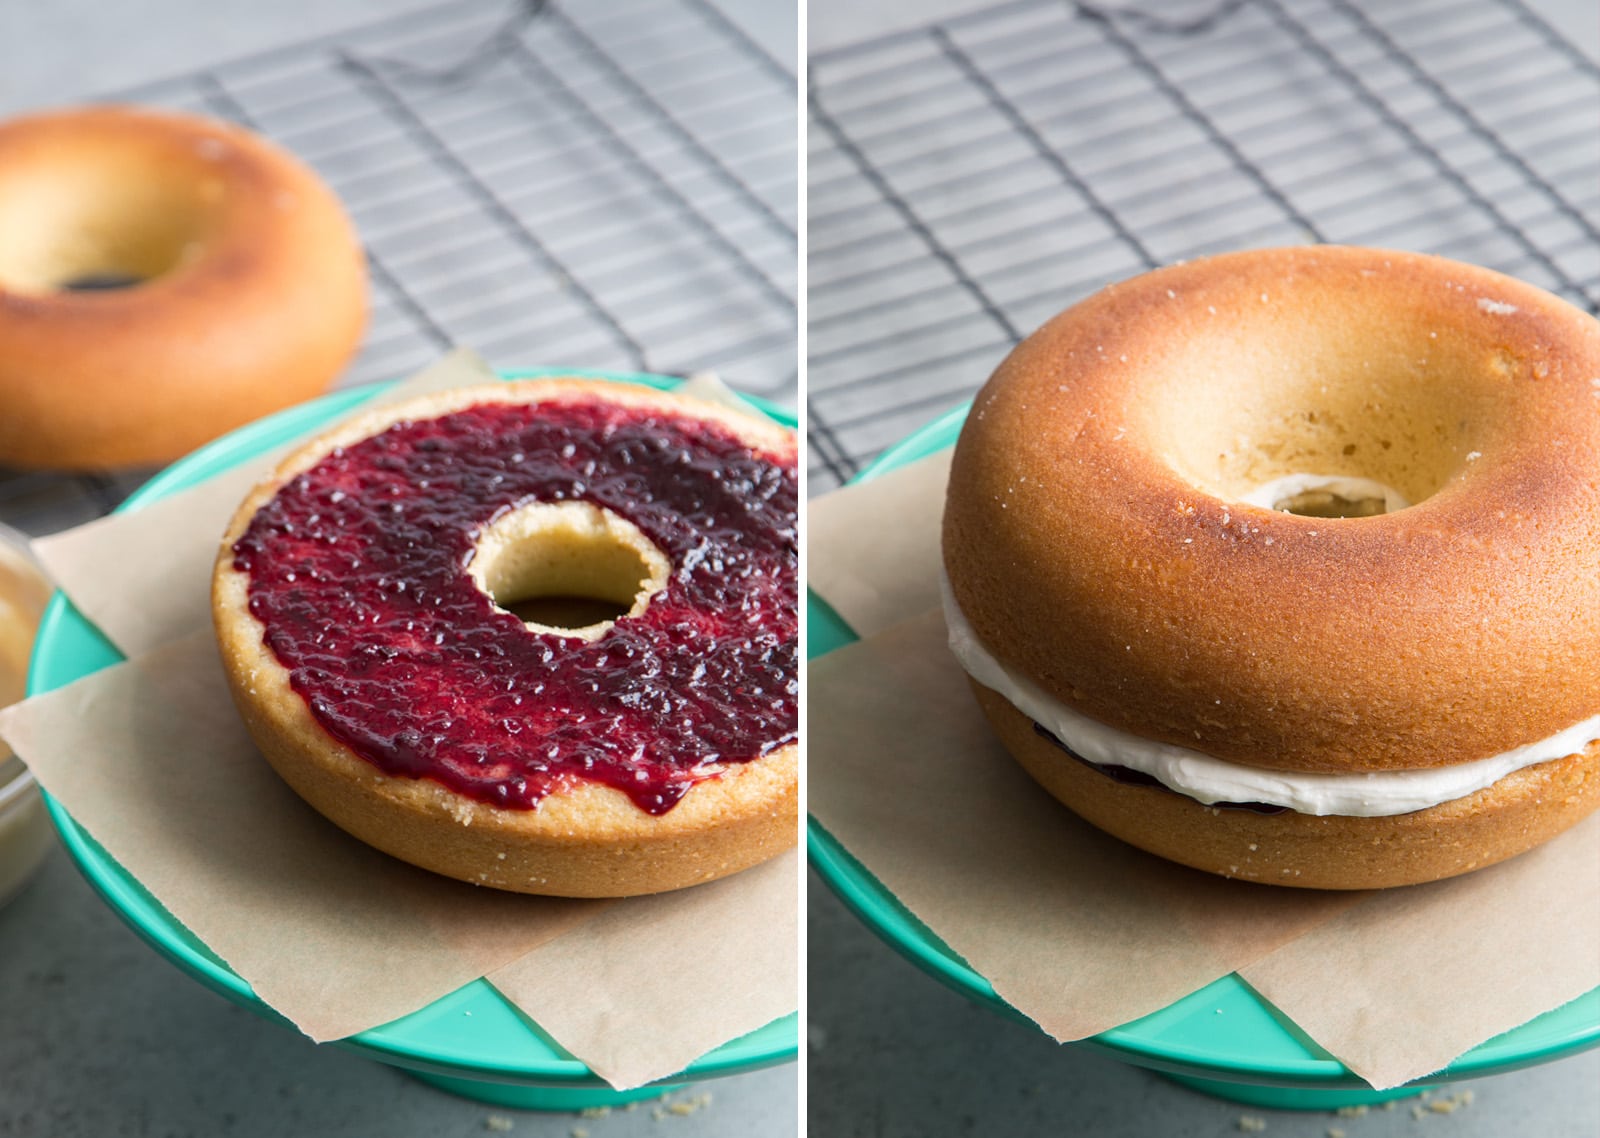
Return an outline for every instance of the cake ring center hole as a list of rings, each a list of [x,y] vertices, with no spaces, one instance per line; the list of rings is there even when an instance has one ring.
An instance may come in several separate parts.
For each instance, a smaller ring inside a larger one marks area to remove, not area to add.
[[[584,502],[535,502],[513,509],[492,522],[479,537],[468,571],[477,585],[498,607],[519,616],[531,631],[596,640],[618,619],[642,615],[654,595],[666,587],[671,565],[665,554],[632,523],[609,510]]]
[[[1278,500],[1274,505],[1275,510],[1308,517],[1329,518],[1369,517],[1387,512],[1382,498],[1365,496],[1353,498],[1348,498],[1328,490],[1308,490],[1292,496]]]
[[[135,287],[145,283],[145,278],[133,275],[106,272],[88,274],[63,282],[57,286],[61,291],[76,292],[91,292],[116,291]]]
[[[1314,517],[1370,517],[1420,505],[1460,476],[1508,429],[1509,377],[1484,361],[1490,333],[1454,334],[1440,326],[1429,302],[1398,298],[1389,289],[1341,284],[1337,303],[1326,302],[1305,278],[1293,286],[1302,303],[1286,311],[1281,292],[1264,291],[1207,323],[1169,356],[1151,360],[1139,402],[1120,406],[1114,424],[1158,454],[1181,480],[1218,499]],[[1275,496],[1257,496],[1270,486]]]
[[[1353,476],[1313,474],[1290,474],[1267,482],[1244,496],[1243,501],[1280,512],[1315,518],[1359,518],[1376,516],[1406,508],[1410,503],[1395,489],[1375,480]]]
[[[119,151],[68,160],[60,170],[19,168],[0,170],[0,286],[15,292],[39,296],[118,292],[142,286],[201,258],[216,232],[227,195],[220,176],[194,154],[157,176],[142,168],[131,168]]]

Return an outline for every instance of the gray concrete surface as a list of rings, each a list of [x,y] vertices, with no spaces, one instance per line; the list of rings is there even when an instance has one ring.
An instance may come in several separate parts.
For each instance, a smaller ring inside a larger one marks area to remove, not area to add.
[[[439,6],[440,0],[281,0],[267,4],[257,0],[137,0],[101,5],[89,0],[0,0],[0,114],[70,102],[101,92],[125,88],[415,10]],[[794,5],[783,0],[720,0],[718,7],[779,59],[797,59],[798,27]],[[496,0],[471,0],[482,5]]]
[[[0,1134],[10,1138],[101,1138],[141,1136],[260,1138],[336,1135],[346,1138],[395,1138],[407,1135],[483,1135],[509,1123],[509,1135],[569,1138],[580,1128],[594,1138],[655,1138],[792,1134],[795,1130],[796,1072],[793,1065],[695,1085],[670,1101],[689,1102],[709,1090],[713,1100],[690,1115],[656,1118],[652,1101],[599,1119],[511,1110],[449,1096],[389,1067],[334,1047],[314,1045],[290,1029],[235,1006],[191,979],[143,944],[92,892],[59,848],[36,879],[0,915]]]
[[[30,0],[0,1],[0,113],[66,103],[336,31],[393,14],[431,6],[426,0],[333,0],[327,3],[261,3],[254,0],[216,0],[205,4],[165,0],[143,0],[101,5],[73,0],[61,3],[35,3]]]

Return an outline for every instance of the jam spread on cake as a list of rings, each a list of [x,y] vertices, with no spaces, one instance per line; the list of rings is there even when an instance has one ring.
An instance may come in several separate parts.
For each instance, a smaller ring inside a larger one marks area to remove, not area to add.
[[[797,739],[798,479],[794,465],[754,451],[721,427],[656,411],[585,400],[573,403],[487,404],[391,428],[329,455],[284,485],[233,547],[235,568],[249,575],[249,608],[313,716],[330,735],[389,775],[432,779],[475,800],[511,809],[533,809],[549,793],[585,780],[616,787],[648,814],[665,814],[695,784],[730,764],[749,762]],[[669,582],[637,617],[622,617],[596,641],[535,632],[481,591],[466,572],[479,534],[496,517],[529,502],[583,501],[612,511],[641,530],[673,564]]]

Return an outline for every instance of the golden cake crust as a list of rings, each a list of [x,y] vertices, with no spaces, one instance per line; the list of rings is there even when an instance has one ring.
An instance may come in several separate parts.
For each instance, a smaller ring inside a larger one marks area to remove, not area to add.
[[[126,107],[101,106],[31,115],[0,123],[0,406],[0,463],[54,469],[148,465],[169,461],[230,429],[324,391],[355,351],[367,319],[366,261],[349,220],[335,196],[308,167],[270,142],[230,124],[194,116]],[[143,278],[138,286],[82,293],[62,287],[74,279],[104,275]]]
[[[213,612],[225,673],[247,728],[276,771],[309,803],[348,832],[399,858],[445,875],[510,891],[574,897],[627,896],[679,888],[735,873],[790,848],[797,842],[798,748],[790,744],[696,784],[670,811],[648,815],[617,789],[588,782],[554,791],[533,810],[509,810],[476,801],[431,780],[390,777],[327,734],[289,683],[288,673],[263,644],[261,624],[248,612],[248,575],[233,568],[232,546],[280,486],[339,446],[349,445],[402,420],[428,418],[488,402],[540,403],[599,399],[719,423],[752,446],[785,461],[794,459],[794,436],[780,427],[714,404],[643,388],[578,380],[545,380],[491,385],[441,393],[360,416],[292,453],[241,505],[224,537],[213,580]]]
[[[1556,836],[1600,807],[1600,743],[1590,744],[1583,752],[1522,769],[1473,794],[1409,814],[1383,817],[1314,816],[1291,811],[1273,814],[1210,806],[1163,788],[1121,783],[1073,757],[1034,730],[1033,722],[994,691],[972,684],[983,711],[1008,751],[1042,787],[1089,823],[1140,849],[1191,867],[1238,879],[1303,888],[1355,890],[1400,886],[1443,879],[1503,861]]]
[[[943,531],[945,565],[956,602],[990,652],[1073,709],[1119,729],[1242,764],[1293,771],[1378,771],[1428,768],[1483,758],[1547,737],[1600,712],[1600,408],[1600,323],[1532,286],[1486,270],[1414,254],[1322,246],[1238,253],[1160,270],[1111,287],[1055,318],[1013,351],[978,396],[955,451]],[[1309,466],[1317,472],[1371,476],[1403,490],[1415,506],[1374,518],[1317,519],[1240,504],[1250,485]]]

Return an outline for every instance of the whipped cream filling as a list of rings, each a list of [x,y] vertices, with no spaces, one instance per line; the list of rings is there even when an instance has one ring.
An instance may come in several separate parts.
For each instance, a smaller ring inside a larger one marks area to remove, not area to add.
[[[1172,790],[1205,804],[1253,802],[1285,807],[1303,814],[1375,817],[1409,813],[1471,794],[1522,768],[1576,753],[1600,737],[1600,716],[1587,719],[1551,737],[1485,759],[1422,770],[1340,773],[1274,771],[1229,762],[1183,747],[1142,738],[1098,722],[1070,708],[997,660],[981,643],[957,605],[947,579],[941,573],[941,587],[950,647],[971,678],[997,692],[1082,759],[1097,765],[1126,767],[1150,775]]]
[[[1355,476],[1294,473],[1262,484],[1241,498],[1241,502],[1273,510],[1277,509],[1277,503],[1294,498],[1309,491],[1325,491],[1351,502],[1366,499],[1383,499],[1386,513],[1392,513],[1405,508],[1411,504],[1405,497],[1391,487],[1375,480]]]

